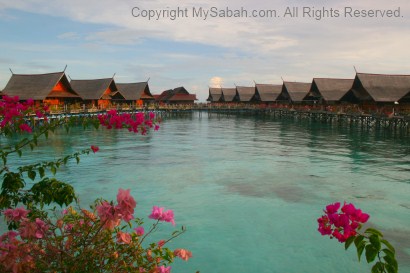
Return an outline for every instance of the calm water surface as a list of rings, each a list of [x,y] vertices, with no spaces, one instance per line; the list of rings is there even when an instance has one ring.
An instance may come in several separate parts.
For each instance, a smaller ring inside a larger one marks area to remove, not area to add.
[[[118,188],[130,188],[138,203],[137,214],[146,218],[154,204],[174,209],[177,225],[187,226],[187,233],[174,241],[172,247],[180,247],[192,250],[194,258],[188,262],[178,262],[173,265],[173,272],[194,272],[199,270],[203,273],[226,272],[284,272],[288,273],[311,272],[370,272],[370,267],[364,261],[358,263],[354,248],[346,252],[340,243],[321,236],[317,231],[317,220],[326,204],[337,201],[352,202],[371,215],[370,224],[383,230],[386,238],[396,246],[401,272],[410,272],[410,136],[314,123],[243,117],[194,116],[166,119],[159,130],[147,136],[139,136],[123,131],[98,131],[78,129],[67,135],[63,132],[55,133],[34,156],[39,158],[56,157],[68,154],[91,145],[99,145],[101,150],[97,154],[83,157],[79,165],[71,163],[58,174],[74,186],[84,207],[98,197],[115,199]],[[173,231],[173,226],[163,225],[156,240]]]

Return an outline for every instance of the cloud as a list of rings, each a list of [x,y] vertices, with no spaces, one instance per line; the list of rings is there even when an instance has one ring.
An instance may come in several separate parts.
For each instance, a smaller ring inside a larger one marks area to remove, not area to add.
[[[223,83],[223,81],[222,77],[215,76],[211,78],[209,82],[209,86],[211,87],[218,88],[222,87]]]
[[[160,91],[180,85],[192,86],[198,90],[200,98],[206,98],[209,86],[219,77],[224,86],[243,85],[252,85],[254,80],[259,83],[281,83],[281,76],[288,80],[309,81],[315,76],[352,78],[354,74],[353,65],[364,72],[407,74],[410,69],[410,61],[407,46],[410,42],[410,3],[406,0],[389,1],[375,0],[358,0],[330,1],[308,0],[294,1],[280,0],[268,2],[260,0],[251,1],[239,0],[209,0],[205,2],[172,0],[140,1],[125,0],[53,1],[38,0],[34,1],[16,0],[2,3],[1,12],[5,13],[9,9],[53,16],[54,18],[63,17],[75,22],[94,26],[85,30],[75,29],[59,34],[58,39],[75,41],[78,45],[76,52],[83,49],[82,59],[101,56],[101,63],[92,58],[83,69],[90,73],[106,73],[110,70],[132,81],[151,77],[153,89]],[[223,18],[179,18],[175,20],[164,18],[149,21],[145,18],[133,17],[131,11],[136,6],[143,9],[167,12],[178,7],[191,9],[216,7],[221,10],[227,7],[231,9],[263,10],[272,9],[283,11],[287,6],[308,7],[320,11],[332,8],[342,10],[346,5],[359,9],[393,9],[400,7],[403,18],[324,18],[320,19],[304,17],[300,8],[298,18]],[[73,51],[72,45],[58,44],[20,44],[13,42],[1,42],[0,48],[6,49],[11,46],[30,53],[61,52]],[[100,67],[108,62],[110,67]],[[120,53],[128,56],[121,59]]]
[[[74,32],[66,32],[64,33],[63,33],[57,36],[57,38],[65,40],[78,40],[80,37],[78,33]]]

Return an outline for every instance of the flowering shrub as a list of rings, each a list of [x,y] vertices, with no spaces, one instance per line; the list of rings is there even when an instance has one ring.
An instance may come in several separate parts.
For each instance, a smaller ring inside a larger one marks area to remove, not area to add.
[[[20,102],[18,97],[10,97],[4,96],[0,103],[0,134],[7,136],[14,136],[19,133],[22,139],[14,145],[1,145],[0,156],[3,162],[3,166],[0,170],[0,175],[4,175],[0,195],[0,208],[16,207],[19,203],[24,205],[35,215],[40,216],[47,212],[41,210],[43,206],[53,203],[60,205],[67,205],[76,200],[75,193],[72,186],[53,177],[47,177],[47,173],[55,175],[59,168],[74,158],[79,164],[81,155],[98,152],[99,147],[93,145],[89,148],[50,162],[43,162],[19,167],[7,166],[7,159],[9,155],[15,153],[21,158],[24,148],[29,147],[33,150],[38,145],[38,139],[42,136],[48,137],[49,132],[54,132],[55,129],[63,127],[68,131],[72,127],[77,125],[98,127],[102,126],[108,129],[114,128],[119,129],[125,128],[133,132],[144,134],[153,126],[156,131],[159,127],[154,113],[147,115],[143,113],[130,114],[126,113],[117,113],[114,109],[106,114],[100,114],[97,118],[81,116],[75,116],[67,118],[51,119],[47,117],[48,106],[35,107],[32,99],[25,102]],[[38,182],[34,183],[31,188],[27,189],[26,178],[35,181],[40,178]],[[8,227],[13,228],[13,223]]]
[[[14,231],[10,231],[0,236],[0,272],[144,272],[170,272],[170,265],[176,256],[185,261],[192,257],[191,251],[183,249],[176,249],[172,251],[165,246],[169,241],[185,232],[184,226],[181,230],[175,232],[167,239],[145,246],[144,242],[149,234],[156,230],[160,222],[166,222],[175,223],[172,210],[168,210],[164,219],[160,214],[154,217],[155,221],[146,233],[143,226],[143,221],[138,218],[133,221],[137,227],[131,230],[136,202],[130,194],[130,190],[119,189],[117,197],[117,204],[105,201],[97,201],[93,210],[69,207],[54,219],[31,219],[27,218],[29,211],[22,208],[8,209],[3,212],[7,222],[12,222],[19,227]],[[158,207],[154,207],[153,212],[158,211]],[[126,224],[121,227],[121,223],[128,224],[128,230]]]
[[[360,261],[363,251],[365,252],[366,259],[368,263],[373,262],[377,257],[377,261],[372,268],[372,272],[380,272],[393,273],[398,272],[398,264],[395,255],[395,249],[388,241],[383,238],[383,234],[379,231],[373,228],[368,228],[362,233],[360,232],[362,225],[367,222],[370,216],[354,206],[353,204],[349,204],[345,203],[341,208],[341,204],[338,202],[326,206],[325,213],[323,216],[317,219],[319,225],[318,230],[323,236],[330,236],[330,238],[335,238],[340,242],[345,244],[345,249],[347,250],[353,242],[357,249],[358,260]]]
[[[146,115],[142,113],[133,114],[110,111],[97,117],[75,117],[52,119],[47,118],[48,107],[35,107],[33,101],[20,102],[18,97],[5,97],[0,102],[0,134],[7,136],[17,136],[21,139],[14,145],[1,145],[0,153],[3,163],[0,173],[3,177],[0,195],[0,207],[8,225],[9,231],[0,236],[0,272],[170,272],[174,256],[186,260],[193,256],[188,250],[179,249],[172,251],[165,247],[169,241],[185,232],[185,228],[175,232],[167,239],[149,244],[145,242],[147,237],[156,230],[161,222],[175,223],[173,211],[154,206],[150,218],[156,220],[146,233],[142,219],[134,217],[136,203],[129,190],[119,190],[116,204],[104,200],[96,201],[89,211],[79,207],[75,209],[71,206],[60,214],[49,217],[49,211],[44,210],[44,205],[54,204],[67,206],[76,200],[74,187],[47,174],[55,175],[59,168],[74,159],[79,163],[81,155],[98,152],[100,147],[93,145],[89,148],[50,162],[42,162],[24,166],[7,166],[7,160],[9,155],[14,153],[21,157],[24,148],[29,147],[33,150],[37,145],[39,137],[43,136],[47,138],[49,133],[62,126],[67,130],[76,125],[102,127],[109,129],[127,129],[131,132],[145,134],[152,128],[158,130],[158,121],[153,113]],[[26,178],[32,180],[31,187],[27,188]],[[132,231],[133,223],[136,227]]]

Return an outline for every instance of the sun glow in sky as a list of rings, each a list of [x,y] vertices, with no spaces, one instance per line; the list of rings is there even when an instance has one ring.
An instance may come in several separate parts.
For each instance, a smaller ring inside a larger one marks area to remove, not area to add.
[[[271,1],[253,0],[194,1],[160,0],[153,1],[107,0],[72,1],[18,0],[11,1],[0,0],[0,90],[5,86],[11,75],[9,68],[18,74],[30,74],[62,71],[67,63],[67,74],[74,79],[89,79],[110,77],[115,73],[116,82],[138,82],[150,79],[151,92],[155,94],[167,89],[184,86],[202,101],[208,97],[208,86],[234,87],[234,85],[253,86],[254,82],[278,84],[281,80],[311,82],[313,77],[354,78],[354,65],[359,72],[402,74],[410,74],[410,2],[406,0],[385,1],[377,0],[310,0],[277,0]]]

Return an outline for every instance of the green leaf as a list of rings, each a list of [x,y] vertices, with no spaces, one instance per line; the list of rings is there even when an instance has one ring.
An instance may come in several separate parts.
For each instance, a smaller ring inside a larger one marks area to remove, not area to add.
[[[20,158],[22,155],[22,151],[21,150],[17,150],[17,153]]]
[[[369,238],[369,240],[372,246],[379,252],[381,249],[381,244],[380,239],[378,235],[372,234]]]
[[[365,237],[361,235],[360,235],[356,237],[354,241],[354,242],[356,246],[357,248],[361,242],[362,242]]]
[[[365,245],[365,242],[361,241],[357,246],[356,244],[357,250],[357,252],[359,263],[361,259],[361,256],[365,247],[366,243]]]
[[[371,228],[369,228],[363,233],[376,235],[382,237],[383,237],[383,234],[379,231],[375,229]]]
[[[28,177],[32,180],[34,181],[36,176],[36,172],[32,170],[29,170],[28,173]]]
[[[355,236],[352,236],[348,238],[345,243],[345,250],[347,250],[354,241],[356,238]]]
[[[387,255],[385,256],[388,256],[394,259],[395,258],[395,254],[388,249],[383,249],[382,252],[383,252]]]
[[[386,268],[388,273],[396,273],[398,272],[398,268],[395,268],[388,264],[386,264],[385,267]]]
[[[65,156],[63,160],[64,164],[67,164],[68,161],[70,156],[66,156],[66,158]]]
[[[383,239],[381,241],[391,252],[395,253],[395,249],[394,248],[387,240]]]
[[[78,165],[80,161],[80,157],[76,156],[76,161]]]
[[[45,169],[42,167],[38,168],[38,169],[40,176],[40,178],[43,178],[45,175]]]
[[[366,253],[365,251],[366,259],[368,263],[373,262],[376,257],[378,253],[378,252],[372,245],[368,245],[365,247]]]
[[[55,166],[53,164],[50,169],[53,175],[55,175],[57,170]]]
[[[371,272],[374,273],[379,273],[383,272],[383,267],[384,267],[382,263],[380,262],[378,262],[372,267]]]
[[[5,173],[3,180],[2,187],[2,192],[11,193],[16,193],[25,186],[25,182],[24,181],[19,173],[15,173],[9,172],[10,173]]]
[[[384,256],[383,258],[386,262],[389,265],[397,271],[398,269],[398,265],[397,261],[394,257],[388,256]]]

